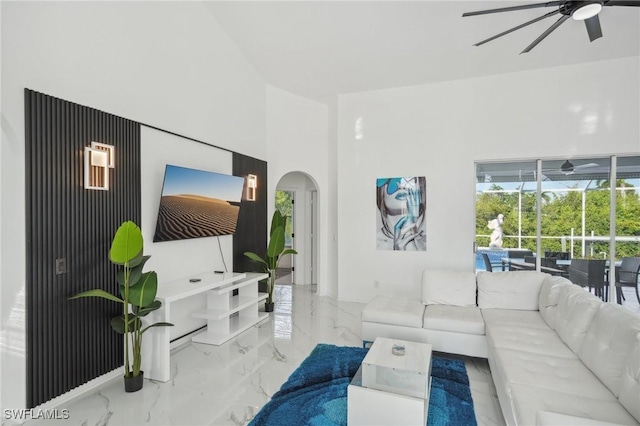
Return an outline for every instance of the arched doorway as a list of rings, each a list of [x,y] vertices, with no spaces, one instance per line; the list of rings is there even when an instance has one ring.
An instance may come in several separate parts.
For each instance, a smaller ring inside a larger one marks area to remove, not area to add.
[[[317,208],[318,202],[318,190],[314,179],[304,172],[291,172],[284,175],[277,184],[275,196],[275,206],[280,210],[282,214],[288,217],[288,225],[286,231],[285,244],[297,251],[299,255],[293,256],[288,256],[281,261],[280,268],[278,272],[278,284],[310,285],[313,291],[317,291],[318,239],[318,212]]]

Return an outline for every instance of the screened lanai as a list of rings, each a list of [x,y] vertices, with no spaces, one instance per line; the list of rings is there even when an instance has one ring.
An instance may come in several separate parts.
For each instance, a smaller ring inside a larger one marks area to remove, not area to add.
[[[477,162],[476,167],[476,237],[477,249],[476,269],[485,270],[481,252],[488,253],[494,263],[498,263],[508,249],[525,249],[542,256],[549,252],[569,253],[570,258],[615,259],[640,256],[640,155],[619,155],[618,156],[563,159],[541,159],[500,162]],[[500,217],[501,245],[495,245],[495,230],[490,226],[495,224]]]

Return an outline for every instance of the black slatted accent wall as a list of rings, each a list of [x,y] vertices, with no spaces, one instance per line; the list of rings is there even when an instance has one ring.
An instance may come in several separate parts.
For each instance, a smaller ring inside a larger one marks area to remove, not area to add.
[[[233,175],[243,177],[252,174],[257,175],[257,182],[256,201],[242,200],[239,214],[237,227],[233,242],[233,271],[246,272],[250,271],[261,272],[260,266],[249,260],[243,253],[247,251],[252,251],[264,257],[267,245],[267,162],[233,152]]]
[[[108,251],[115,231],[123,221],[131,220],[140,225],[141,210],[140,145],[140,127],[138,123],[26,89],[25,93],[26,225],[27,368],[27,405],[31,408],[123,365],[123,340],[109,327],[109,319],[120,312],[120,305],[101,299],[66,300],[70,295],[96,287],[117,294],[116,269],[108,260]],[[111,187],[109,191],[87,190],[83,187],[83,149],[93,141],[115,145],[115,169],[109,170]],[[56,274],[56,259],[66,259],[67,273]]]

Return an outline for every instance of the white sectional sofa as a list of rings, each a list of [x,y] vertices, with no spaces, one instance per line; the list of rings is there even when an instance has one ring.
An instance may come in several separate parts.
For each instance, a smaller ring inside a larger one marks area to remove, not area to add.
[[[616,304],[606,303],[566,279],[532,271],[480,273],[426,270],[422,275],[422,299],[377,296],[362,311],[363,341],[373,341],[377,336],[430,343],[435,351],[487,358],[506,422],[510,425],[598,425],[612,424],[640,425],[640,317]]]

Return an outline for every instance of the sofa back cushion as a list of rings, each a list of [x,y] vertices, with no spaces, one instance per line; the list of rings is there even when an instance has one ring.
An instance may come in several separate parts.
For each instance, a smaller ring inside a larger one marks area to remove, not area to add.
[[[618,398],[620,403],[633,415],[638,422],[640,422],[640,336],[637,336],[628,355],[622,374],[620,382],[620,389]]]
[[[555,329],[556,321],[556,313],[559,293],[562,286],[569,285],[574,285],[569,281],[562,277],[549,275],[543,280],[540,291],[538,303],[540,314],[546,323],[550,328]]]
[[[619,397],[621,378],[629,355],[637,344],[636,340],[640,333],[640,316],[620,306],[607,303],[601,303],[586,334],[583,342],[577,354],[582,361],[605,385],[615,396]]]
[[[556,313],[556,326],[555,330],[563,341],[574,353],[578,354],[592,321],[602,302],[593,295],[577,285],[562,286],[558,298],[558,303]]]
[[[478,291],[478,306],[481,308],[491,308],[521,310],[538,310],[539,296],[541,285],[547,274],[533,271],[490,272],[481,271],[477,273]]]
[[[467,307],[476,306],[476,278],[475,273],[471,272],[455,271],[433,270],[428,269],[423,271],[422,278],[422,304],[427,305],[437,304]]]

